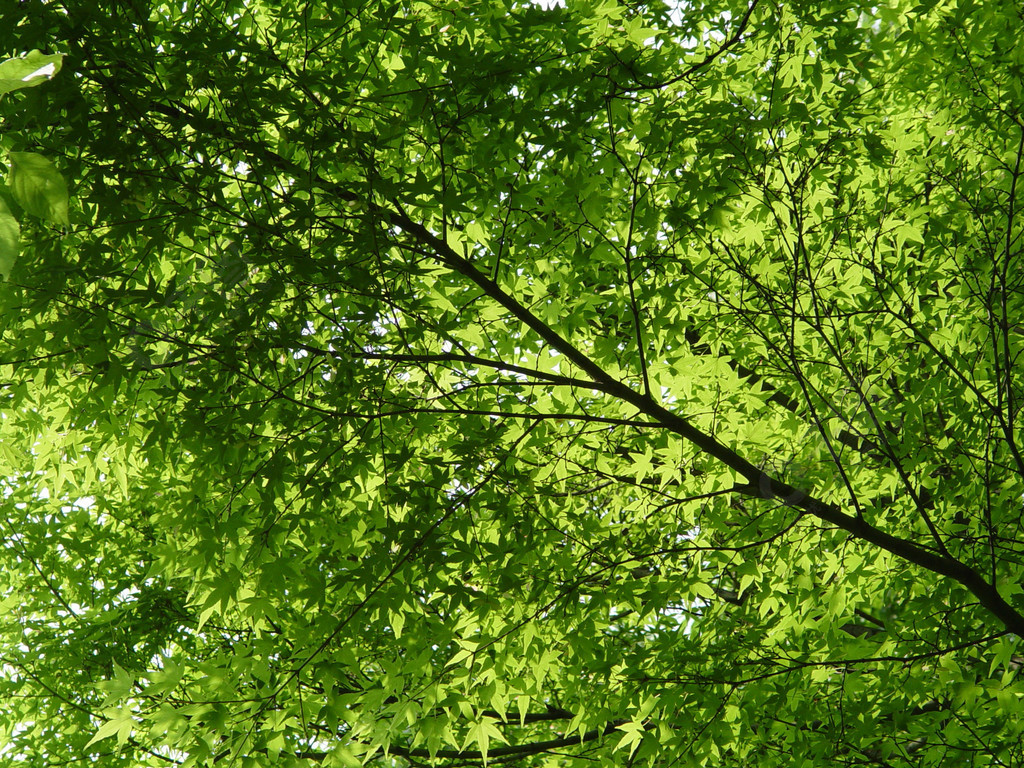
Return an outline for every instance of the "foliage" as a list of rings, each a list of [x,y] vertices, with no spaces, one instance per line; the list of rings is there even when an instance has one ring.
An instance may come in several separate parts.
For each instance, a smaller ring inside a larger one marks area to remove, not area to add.
[[[9,179],[7,187],[0,191],[0,276],[6,279],[13,267],[20,245],[20,226],[5,199],[9,195],[27,212],[48,220],[67,225],[67,190],[63,180],[47,159],[35,153],[21,152],[8,152]],[[36,86],[46,81],[60,70],[62,55],[44,55],[36,50],[0,63],[0,95]]]
[[[0,211],[4,516],[0,598],[0,764],[126,766],[480,765],[1005,765],[1023,762],[1019,636],[1024,635],[1021,194],[1023,54],[1020,5],[1008,0],[865,4],[779,0],[668,3],[571,0],[562,8],[509,0],[23,2],[0,5],[0,28],[14,29],[17,48],[0,68],[0,138],[10,172]]]

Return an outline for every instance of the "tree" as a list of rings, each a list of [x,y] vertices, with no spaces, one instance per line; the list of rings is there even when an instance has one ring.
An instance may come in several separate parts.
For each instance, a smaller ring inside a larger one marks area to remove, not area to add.
[[[4,765],[482,765],[1008,765],[1022,762],[1023,564],[1021,165],[1023,154],[1021,10],[1016,3],[701,2],[345,2],[23,2],[0,9],[0,27],[15,30],[9,70],[47,80],[3,95],[0,147],[11,175],[0,217],[3,496],[0,759]]]

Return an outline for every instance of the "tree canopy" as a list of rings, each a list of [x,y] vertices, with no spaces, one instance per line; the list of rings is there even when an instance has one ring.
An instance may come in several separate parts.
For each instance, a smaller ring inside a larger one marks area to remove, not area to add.
[[[9,49],[0,52],[0,274],[0,486],[0,764],[43,766],[527,766],[992,766],[1022,764],[1024,591],[1023,192],[1024,16],[1016,0],[886,0],[875,5],[835,0],[567,0],[566,4],[505,0],[25,0],[0,4]]]

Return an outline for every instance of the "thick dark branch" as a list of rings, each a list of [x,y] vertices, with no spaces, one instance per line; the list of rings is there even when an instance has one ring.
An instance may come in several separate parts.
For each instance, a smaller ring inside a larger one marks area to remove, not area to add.
[[[610,376],[587,356],[505,291],[494,281],[475,267],[469,260],[459,255],[446,243],[399,209],[388,217],[403,230],[431,249],[445,265],[468,278],[491,298],[502,306],[597,383],[603,391],[627,402],[693,443],[704,452],[718,459],[750,483],[756,484],[762,475],[758,468],[691,424],[688,420],[669,411],[649,397],[634,390]]]
[[[557,707],[549,707],[545,712],[527,712],[522,717],[522,723],[548,722],[573,719],[575,715],[571,712]],[[495,711],[488,710],[484,710],[479,713],[484,716],[491,717],[497,720],[504,720],[504,715]]]
[[[594,729],[580,736],[571,736],[539,742],[508,746],[488,750],[487,759],[492,759],[510,756],[523,756],[537,754],[551,750],[596,740],[612,732],[627,720],[618,720],[609,723],[602,729]],[[479,750],[440,750],[432,755],[428,750],[418,749],[403,750],[392,746],[391,751],[402,756],[417,757],[433,757],[456,760],[485,760],[484,756]]]
[[[965,564],[950,556],[938,555],[910,541],[893,536],[810,495],[766,474],[734,451],[695,427],[686,419],[670,411],[646,395],[637,392],[610,376],[578,349],[502,289],[497,283],[474,266],[472,262],[456,253],[446,242],[409,217],[399,205],[396,210],[389,210],[325,180],[319,180],[323,187],[347,202],[366,204],[377,216],[396,226],[433,251],[443,264],[466,277],[590,377],[603,391],[631,404],[644,414],[680,435],[705,453],[719,460],[746,481],[734,489],[739,493],[762,498],[774,498],[845,530],[856,538],[871,543],[937,574],[951,578],[967,588],[1005,627],[1019,636],[1024,636],[1024,617],[1001,596],[995,586]],[[196,123],[210,122],[183,109],[153,104],[153,108]],[[308,176],[308,171],[261,146],[259,151],[300,176]],[[738,40],[755,7],[757,2],[751,4],[736,33],[722,50]],[[699,64],[703,67],[711,62],[712,57]]]
[[[482,761],[539,754],[552,750],[597,740],[612,732],[628,720],[617,720],[608,723],[604,728],[591,730],[581,735],[489,749],[485,756],[480,750],[439,750],[433,753],[429,750],[407,748],[391,745],[388,751],[401,757],[450,760],[457,761]],[[303,752],[295,754],[297,758],[317,761],[321,761],[326,757],[326,753],[316,752]]]
[[[413,221],[400,209],[387,215],[390,220],[436,253],[442,263],[466,277],[601,386],[602,390],[634,406],[637,410],[681,436],[705,453],[719,460],[747,482],[735,486],[734,491],[757,498],[775,499],[845,530],[857,539],[870,543],[933,572],[953,579],[965,587],[1009,630],[1024,637],[1024,617],[1001,596],[996,587],[964,563],[948,555],[939,555],[912,542],[889,534],[871,524],[786,483],[771,477],[733,450],[644,394],[637,392],[614,378],[556,331],[537,317],[493,280],[419,223]]]

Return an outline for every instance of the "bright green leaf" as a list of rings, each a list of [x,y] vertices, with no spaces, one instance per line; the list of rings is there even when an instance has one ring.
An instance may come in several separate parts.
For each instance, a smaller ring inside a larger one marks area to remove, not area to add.
[[[0,62],[0,97],[4,94],[24,88],[33,87],[50,79],[60,71],[63,58],[63,54],[46,55],[37,50],[33,50],[27,54]]]

